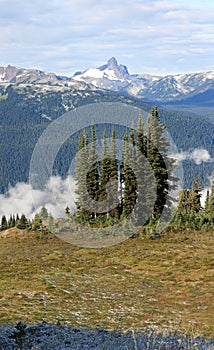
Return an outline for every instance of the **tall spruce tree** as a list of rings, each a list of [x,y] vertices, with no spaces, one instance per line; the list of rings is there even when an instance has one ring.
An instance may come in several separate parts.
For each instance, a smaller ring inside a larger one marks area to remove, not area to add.
[[[146,159],[147,153],[147,137],[143,128],[143,121],[142,116],[139,116],[137,129],[136,134],[136,159],[137,167],[136,171],[137,177],[137,188],[138,186],[137,194],[138,194],[136,211],[137,223],[140,226],[144,224],[148,221],[150,213],[153,207],[154,201],[154,178],[153,173],[149,164]]]
[[[189,190],[185,189],[182,189],[179,193],[178,204],[177,211],[182,212],[187,212],[187,211],[189,207]]]
[[[19,219],[19,214],[17,214],[16,217],[15,224],[17,224],[18,223],[20,218]]]
[[[3,215],[1,221],[1,230],[6,230],[8,227],[8,223],[5,215]]]
[[[96,134],[94,125],[92,125],[91,128],[91,137],[92,141],[89,154],[89,166],[90,168],[87,173],[86,183],[87,185],[87,190],[89,195],[94,201],[98,201],[99,197],[99,163],[97,160],[97,153],[96,138]],[[92,218],[96,217],[97,215],[95,207],[94,207],[90,205],[91,213]]]
[[[48,217],[48,211],[45,206],[44,203],[41,209],[39,214],[42,220],[46,220]]]
[[[190,190],[189,195],[189,206],[191,210],[195,212],[199,212],[201,208],[201,199],[200,201],[201,195],[201,187],[199,185],[199,179],[197,175],[194,183],[193,186],[194,187]]]
[[[173,160],[168,157],[167,153],[169,149],[170,143],[169,139],[166,137],[165,133],[166,129],[165,125],[161,123],[159,116],[157,107],[155,105],[152,110],[148,117],[147,134],[148,139],[147,142],[147,158],[153,170],[155,178],[156,186],[156,193],[157,195],[153,210],[151,217],[151,221],[157,221],[160,217],[167,201],[169,193],[169,181],[172,176],[172,170],[175,163]]]
[[[119,212],[118,193],[118,166],[117,155],[116,138],[115,131],[113,127],[112,132],[111,145],[110,149],[109,176],[111,183],[109,194],[110,196],[110,204],[111,202],[113,208],[111,209],[110,213],[111,217],[118,218],[119,218]]]
[[[131,139],[130,136],[127,131],[124,137],[123,156],[123,174],[124,180],[123,187],[123,217],[126,217],[132,213],[136,206],[137,198],[137,185],[136,168],[134,165],[134,158],[135,156],[133,150],[133,144],[132,129],[131,132]]]
[[[77,158],[76,156],[75,177],[77,184],[76,192],[77,196],[76,207],[77,205],[76,217],[81,221],[87,221],[90,215],[89,211],[87,209],[87,184],[86,177],[88,169],[88,160],[89,156],[88,147],[88,135],[86,131],[84,131],[81,136],[79,140]]]
[[[16,223],[15,216],[13,214],[12,221],[12,227],[15,227]]]
[[[187,221],[189,221],[189,215],[188,217],[189,209],[189,190],[185,189],[183,189],[179,191],[178,200],[178,204],[175,215],[173,219],[173,223],[176,224],[176,228],[180,228],[178,229],[184,228]]]
[[[10,217],[8,221],[8,226],[9,228],[14,227],[12,225],[13,221],[12,216],[11,214]]]
[[[145,202],[145,194],[146,190],[145,177],[145,168],[144,166],[145,162],[145,158],[146,142],[143,127],[143,123],[142,116],[139,116],[138,121],[138,125],[136,133],[136,143],[137,147],[136,154],[136,161],[138,166],[137,169],[137,176],[138,192],[137,209],[136,213],[138,226],[139,224],[140,226],[143,221],[144,223],[144,215],[146,211]]]
[[[110,176],[110,162],[109,151],[107,141],[107,137],[106,130],[105,128],[103,135],[103,139],[102,152],[100,164],[100,182],[99,197],[99,201],[103,201],[108,199],[107,186]],[[109,215],[109,208],[106,208],[106,212],[102,214],[108,217]]]

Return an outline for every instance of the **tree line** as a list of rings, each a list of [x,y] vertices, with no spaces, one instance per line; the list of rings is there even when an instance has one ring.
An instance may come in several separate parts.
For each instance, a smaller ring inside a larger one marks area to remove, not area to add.
[[[103,135],[101,156],[98,156],[97,138],[94,125],[91,126],[91,131],[83,130],[78,142],[78,149],[75,168],[77,201],[75,214],[70,215],[69,204],[65,209],[66,218],[70,218],[78,223],[99,227],[113,225],[119,221],[129,219],[130,215],[136,226],[155,227],[162,214],[176,200],[170,197],[170,190],[176,189],[176,179],[173,173],[176,167],[175,160],[169,157],[170,139],[165,135],[166,127],[160,120],[157,107],[153,107],[144,126],[143,117],[139,116],[137,128],[132,127],[126,130],[123,140],[122,157],[118,157],[116,134],[112,127],[110,143],[105,129]],[[201,188],[197,176],[193,185],[190,190],[184,189],[180,191],[177,208],[173,207],[174,215],[169,227],[179,229],[191,228],[195,229],[204,228],[213,228],[214,222],[214,184],[209,192],[208,190],[204,209],[201,204]],[[54,221],[52,216],[48,214],[44,205],[40,213],[35,215],[34,221],[29,221],[23,213],[21,218],[12,216],[7,221],[6,216],[2,216],[1,230],[15,226],[21,229],[27,228],[33,230],[39,228],[44,220]]]
[[[188,190],[189,189],[184,189],[180,191],[178,200],[178,204],[175,215],[171,224],[172,227],[183,230],[187,228],[194,229],[214,229],[214,172],[213,174],[212,184],[210,190],[207,190],[204,206],[202,206],[201,201],[201,193],[202,189],[200,186],[198,177],[196,175],[196,178],[192,188]]]
[[[5,214],[1,218],[1,224],[0,228],[2,231],[11,228],[15,227],[22,230],[27,229],[25,230],[34,231],[39,230],[43,228],[44,228],[43,222],[44,220],[48,220],[48,225],[51,226],[51,222],[54,220],[51,214],[49,214],[45,206],[44,204],[39,212],[35,214],[34,219],[31,220],[27,219],[26,215],[23,212],[19,217],[19,214],[15,215],[10,215],[9,219],[8,220]]]

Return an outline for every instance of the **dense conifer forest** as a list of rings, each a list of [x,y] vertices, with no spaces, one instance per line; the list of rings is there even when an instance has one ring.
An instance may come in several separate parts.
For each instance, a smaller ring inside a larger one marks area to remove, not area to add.
[[[5,193],[8,189],[8,184],[14,187],[17,182],[28,182],[29,166],[33,150],[41,134],[50,123],[67,111],[80,106],[100,102],[118,102],[138,107],[148,112],[150,111],[151,105],[133,97],[121,95],[114,92],[97,90],[93,91],[87,89],[80,92],[70,88],[64,91],[46,91],[34,86],[25,84],[25,86],[21,85],[10,85],[2,92],[0,100],[0,114],[1,118],[0,127],[1,147],[0,160],[1,164],[0,171],[0,192]],[[201,112],[201,116],[193,114],[188,111],[178,112],[164,108],[160,106],[159,111],[160,120],[165,124],[179,151],[188,151],[197,148],[205,148],[212,156],[213,152],[213,142],[214,126],[206,117],[206,112]],[[194,179],[198,174],[201,186],[208,186],[208,176],[210,176],[212,169],[212,164],[208,163],[202,163],[197,165],[191,160],[183,160],[184,174],[184,187],[189,188],[193,185]],[[66,177],[70,162],[74,158],[77,151],[77,142],[81,133],[77,133],[62,146],[55,162],[55,173]],[[101,138],[103,130],[97,130],[96,125],[95,126],[97,138]],[[124,129],[121,125],[120,130],[115,128],[116,135],[119,133],[124,135]],[[105,129],[108,137],[112,130]],[[78,123],[75,119],[73,123]]]
[[[111,226],[118,222],[132,218],[136,226],[142,227],[142,233],[156,226],[164,210],[170,204],[173,209],[173,217],[167,229],[214,229],[214,183],[207,193],[204,208],[201,203],[201,194],[202,188],[197,175],[191,188],[180,190],[178,199],[170,197],[170,190],[175,190],[178,178],[173,174],[176,167],[175,161],[168,156],[170,143],[165,134],[165,125],[161,122],[157,107],[153,107],[145,124],[143,118],[139,115],[137,130],[132,127],[124,131],[123,140],[122,160],[117,160],[116,130],[107,124],[111,131],[111,143],[107,142],[107,134],[104,128],[101,158],[98,160],[97,137],[94,124],[91,129],[83,130],[79,137],[75,172],[77,201],[76,202],[76,212],[71,215],[69,205],[65,209],[65,216],[71,220],[94,227],[102,227]],[[28,220],[23,212],[22,217],[12,215],[8,218],[3,214],[1,221],[1,230],[13,227],[24,229],[34,230],[43,228],[42,220],[46,220],[46,224],[50,229],[54,221],[52,215],[48,213],[44,205],[40,213],[36,214],[34,220]]]

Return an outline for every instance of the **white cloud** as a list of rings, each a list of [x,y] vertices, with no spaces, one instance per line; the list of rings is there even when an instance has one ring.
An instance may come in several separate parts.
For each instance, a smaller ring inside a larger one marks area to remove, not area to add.
[[[211,160],[211,157],[209,153],[206,149],[196,149],[191,153],[190,158],[190,159],[192,158],[195,162],[197,164],[201,164],[203,162],[207,162]]]
[[[23,212],[28,218],[33,218],[36,212],[38,212],[43,204],[47,208],[48,212],[52,214],[55,218],[62,217],[64,213],[64,210],[68,205],[72,212],[75,210],[75,202],[76,198],[75,191],[75,183],[74,179],[70,175],[64,180],[59,177],[51,177],[45,186],[44,190],[33,189],[30,184],[22,183],[17,183],[15,187],[11,187],[5,195],[1,194],[0,197],[0,217],[5,214],[8,218],[11,215],[15,215],[18,213],[20,216]]]
[[[47,70],[62,73],[72,72],[92,66],[98,61],[104,63],[110,56],[116,56],[120,62],[128,52],[132,55],[126,58],[126,62],[121,62],[127,64],[132,72],[143,72],[150,62],[150,74],[154,67],[159,67],[160,73],[165,66],[169,73],[173,71],[178,73],[184,71],[202,71],[205,67],[210,66],[209,70],[213,69],[211,36],[213,35],[213,7],[208,3],[202,6],[199,2],[189,5],[185,2],[157,1],[119,0],[121,1],[97,0],[49,1],[43,2],[39,0],[32,2],[25,0],[2,0],[0,17],[2,17],[0,24],[1,60],[0,64],[13,64],[26,67],[34,66],[40,67],[41,65]],[[185,61],[181,62],[174,60],[176,52],[185,52]],[[71,63],[65,66],[61,62],[70,61]],[[190,43],[194,49],[194,53],[190,49]]]
[[[209,153],[206,149],[194,149],[193,151],[187,152],[182,152],[170,155],[179,162],[185,160],[192,160],[198,165],[202,163],[203,162],[207,162],[211,161],[211,157]]]

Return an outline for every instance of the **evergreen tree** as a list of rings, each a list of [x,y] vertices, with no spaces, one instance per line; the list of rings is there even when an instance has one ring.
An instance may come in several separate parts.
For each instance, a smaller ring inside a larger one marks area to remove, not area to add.
[[[138,192],[137,209],[136,213],[137,215],[137,224],[141,226],[141,225],[146,223],[148,219],[150,213],[153,207],[154,201],[154,179],[153,172],[146,159],[147,153],[147,138],[144,132],[143,127],[143,123],[142,116],[139,116],[137,129],[136,134],[136,144],[137,146],[136,155],[137,171],[136,169],[137,177]]]
[[[108,196],[107,191],[107,185],[109,181],[110,177],[110,159],[108,147],[107,142],[106,130],[104,130],[103,138],[102,153],[100,165],[100,184],[99,197],[99,201],[102,201],[107,200]],[[107,207],[106,209],[106,214],[108,218],[109,215],[109,211]]]
[[[15,227],[16,223],[15,216],[13,214],[12,221],[12,227]]]
[[[134,127],[134,123],[132,123],[132,124],[129,137],[129,141],[133,148],[132,150],[135,151],[135,147],[134,149],[136,143],[135,140]]]
[[[88,135],[86,131],[84,131],[81,136],[79,140],[78,151],[76,159],[75,173],[75,177],[77,184],[76,193],[78,198],[77,199],[76,204],[77,208],[76,215],[77,219],[81,221],[87,221],[90,215],[89,211],[87,209],[87,184],[86,177],[88,170],[88,159],[89,155],[88,148]]]
[[[32,223],[32,230],[35,231],[40,229],[42,225],[42,220],[40,214],[36,213],[34,217],[34,219]]]
[[[39,214],[42,220],[46,220],[48,217],[48,212],[44,204],[41,209]]]
[[[169,150],[170,143],[168,139],[165,135],[166,127],[160,121],[157,107],[155,105],[149,115],[148,120],[148,126],[147,124],[148,131],[147,138],[148,136],[147,145],[147,158],[153,170],[155,178],[156,186],[156,199],[151,217],[151,221],[157,221],[160,217],[165,206],[166,202],[168,198],[169,188],[169,181],[172,180],[172,171],[175,163],[172,159],[167,156],[168,148]]]
[[[112,135],[110,153],[109,172],[109,177],[111,181],[111,185],[109,194],[110,198],[110,203],[112,204],[113,208],[112,210],[111,208],[111,216],[115,218],[119,218],[119,213],[118,194],[118,166],[117,155],[116,138],[115,131],[116,130],[112,129]]]
[[[136,157],[136,161],[138,166],[137,169],[137,176],[138,192],[137,215],[137,220],[139,226],[142,222],[144,222],[144,215],[146,210],[145,203],[145,192],[146,188],[145,179],[145,169],[144,165],[145,161],[145,137],[143,127],[143,123],[142,116],[139,116],[138,121],[138,125],[136,133],[136,138],[137,138],[136,142],[137,146]]]
[[[24,229],[28,227],[28,222],[25,215],[23,214],[22,214],[20,219],[16,225],[16,227],[20,229]]]
[[[90,149],[90,153],[89,157],[90,163],[90,168],[87,173],[87,181],[86,179],[87,185],[87,190],[89,195],[94,201],[98,201],[99,191],[99,163],[97,160],[97,154],[96,137],[95,128],[93,124],[91,127],[91,133],[92,143]],[[91,214],[92,218],[96,217],[96,211],[90,204],[90,209],[93,210]]]
[[[187,220],[189,223],[188,209],[189,211],[189,190],[184,189],[179,192],[178,200],[178,204],[177,209],[175,215],[173,219],[173,223],[175,223],[177,228],[179,228],[180,229],[185,227]]]
[[[8,228],[14,227],[12,225],[13,221],[12,216],[11,214],[10,217],[8,221]]]
[[[16,225],[19,221],[19,219],[20,219],[18,214],[17,213],[15,223]]]
[[[1,221],[1,230],[6,230],[8,227],[8,223],[5,215],[3,215]]]
[[[137,148],[141,153],[143,155],[146,157],[147,155],[147,136],[146,136],[143,124],[143,120],[142,115],[139,115],[138,122],[138,124],[136,132],[136,136],[137,140],[136,145],[137,143]]]
[[[197,175],[192,189],[190,190],[189,195],[189,206],[191,210],[195,212],[199,212],[201,208],[201,202],[200,200],[201,196],[200,191],[201,193],[201,189],[199,185],[199,180]]]
[[[127,160],[128,154],[127,156],[128,148],[128,141],[129,143],[128,136],[128,132],[126,131],[124,138],[122,158],[122,165],[120,170],[122,171],[122,175],[121,173],[120,178],[122,189],[122,216],[125,217],[130,214],[129,209],[129,196],[127,180]]]
[[[209,209],[210,194],[209,190],[207,190],[205,202],[204,209],[205,209],[205,213],[208,213]]]
[[[123,173],[124,179],[123,188],[124,186],[123,193],[123,217],[126,217],[132,213],[136,205],[137,199],[137,180],[135,172],[136,172],[136,168],[134,165],[134,161],[133,146],[132,148],[133,143],[133,139],[132,137],[130,141],[130,138],[127,132],[126,133],[124,137],[123,156]],[[132,130],[131,132],[131,137],[132,135]]]
[[[180,212],[186,212],[188,210],[189,204],[189,190],[184,189],[179,192],[178,205],[177,210]]]

